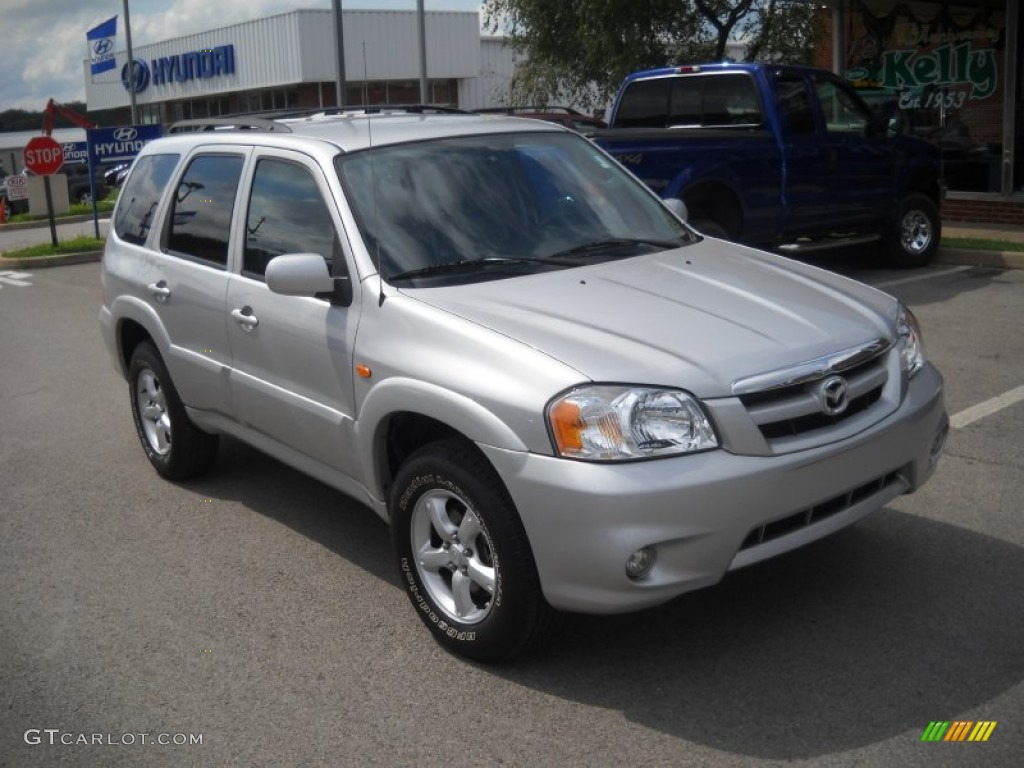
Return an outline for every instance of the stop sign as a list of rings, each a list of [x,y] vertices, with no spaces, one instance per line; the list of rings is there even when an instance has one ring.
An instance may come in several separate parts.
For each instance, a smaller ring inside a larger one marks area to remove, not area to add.
[[[50,136],[38,136],[30,139],[24,150],[24,164],[27,169],[39,176],[54,174],[64,162],[63,147]]]

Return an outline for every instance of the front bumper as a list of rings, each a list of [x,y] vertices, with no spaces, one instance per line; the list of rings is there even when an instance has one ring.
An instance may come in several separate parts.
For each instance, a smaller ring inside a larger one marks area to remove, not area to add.
[[[849,525],[899,495],[916,490],[933,472],[948,425],[941,375],[928,364],[910,381],[907,394],[897,411],[869,429],[840,442],[780,456],[762,457],[735,455],[722,450],[674,458],[615,464],[590,463],[480,446],[505,481],[529,537],[546,599],[556,608],[591,613],[619,613],[656,605],[688,591],[717,583],[726,572],[788,551]],[[630,581],[625,572],[626,559],[643,546],[656,550],[654,569],[642,580]]]

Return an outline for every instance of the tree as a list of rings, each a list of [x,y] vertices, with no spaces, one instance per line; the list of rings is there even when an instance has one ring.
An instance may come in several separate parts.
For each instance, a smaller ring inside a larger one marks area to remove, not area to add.
[[[625,76],[633,71],[676,63],[723,60],[727,43],[742,35],[756,45],[759,55],[795,62],[808,62],[816,25],[802,20],[815,18],[815,5],[791,0],[486,0],[484,11],[485,23],[493,31],[503,31],[512,47],[525,56],[510,87],[508,97],[510,103],[548,103],[567,100],[585,107],[606,103]]]

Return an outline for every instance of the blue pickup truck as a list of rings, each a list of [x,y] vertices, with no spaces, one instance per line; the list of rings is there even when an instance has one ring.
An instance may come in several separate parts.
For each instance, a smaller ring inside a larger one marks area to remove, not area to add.
[[[610,113],[609,129],[596,133],[595,140],[662,197],[681,199],[686,205],[692,225],[703,233],[789,254],[883,240],[892,264],[903,268],[928,264],[937,250],[941,233],[940,204],[945,191],[939,151],[929,143],[890,132],[886,116],[873,113],[847,84],[830,72],[806,67],[759,64],[721,63],[656,69],[632,74],[623,82]]]

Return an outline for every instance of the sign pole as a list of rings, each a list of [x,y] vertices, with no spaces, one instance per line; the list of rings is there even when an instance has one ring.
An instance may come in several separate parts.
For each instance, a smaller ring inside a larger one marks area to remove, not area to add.
[[[58,247],[58,243],[53,206],[52,196],[49,175],[44,175],[43,179],[49,222],[52,244],[55,248]]]

